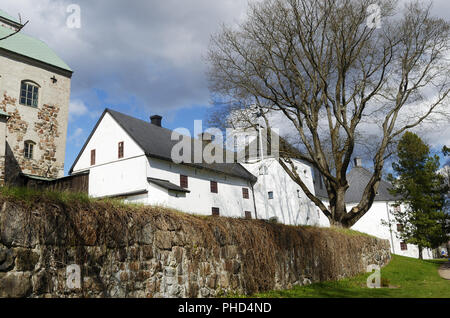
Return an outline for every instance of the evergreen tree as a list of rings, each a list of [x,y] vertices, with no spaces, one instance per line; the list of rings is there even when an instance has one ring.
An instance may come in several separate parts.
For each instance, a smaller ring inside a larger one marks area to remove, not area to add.
[[[403,208],[394,210],[395,223],[402,225],[398,235],[404,242],[417,245],[419,249],[419,258],[422,259],[422,252],[424,248],[436,248],[447,240],[449,216],[445,212],[446,202],[445,198],[448,188],[443,176],[438,173],[439,165],[439,159],[437,155],[431,157],[429,147],[414,133],[406,132],[401,139],[397,147],[398,162],[392,164],[396,179],[390,174],[388,178],[393,186],[391,193],[399,197],[395,205]]]

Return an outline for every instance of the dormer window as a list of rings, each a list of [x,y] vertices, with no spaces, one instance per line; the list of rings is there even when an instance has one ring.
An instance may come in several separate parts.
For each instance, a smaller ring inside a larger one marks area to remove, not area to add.
[[[38,107],[38,103],[39,85],[33,82],[29,81],[23,81],[21,82],[20,99],[20,104],[27,106],[36,107]]]
[[[32,141],[25,141],[24,146],[24,157],[28,159],[33,159],[33,152],[35,143]]]

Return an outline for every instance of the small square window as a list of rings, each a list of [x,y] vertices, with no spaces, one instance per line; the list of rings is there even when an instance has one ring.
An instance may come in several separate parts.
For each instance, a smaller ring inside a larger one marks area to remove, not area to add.
[[[212,215],[215,216],[220,216],[220,209],[216,207],[212,207]]]
[[[124,142],[119,142],[118,145],[118,158],[120,159],[124,157]]]
[[[407,243],[403,242],[401,242],[400,245],[402,251],[408,250],[407,249]]]
[[[271,192],[268,192],[268,196],[269,200],[272,200],[274,198],[274,194],[273,191],[269,191]]]
[[[96,150],[94,149],[92,150],[91,151],[91,166],[95,165],[96,163]]]
[[[242,188],[243,198],[245,199],[249,199],[249,192],[248,188]]]
[[[397,224],[397,230],[398,232],[402,232],[403,230],[403,225],[401,224]]]
[[[188,177],[184,175],[180,175],[180,187],[184,188],[188,188]]]
[[[268,170],[267,166],[263,165],[259,167],[259,175],[268,175]]]
[[[210,181],[210,187],[211,193],[218,193],[218,185],[216,181]]]
[[[245,218],[248,219],[252,219],[252,215],[251,211],[245,211]]]

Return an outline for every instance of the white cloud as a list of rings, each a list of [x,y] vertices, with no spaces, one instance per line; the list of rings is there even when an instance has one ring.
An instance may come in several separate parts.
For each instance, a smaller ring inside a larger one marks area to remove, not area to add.
[[[67,139],[67,141],[71,143],[73,145],[80,146],[83,142],[84,140],[83,135],[84,137],[84,130],[81,128],[79,127],[75,129],[75,130]]]
[[[73,137],[75,138],[80,136],[83,132],[83,129],[81,128],[77,128],[72,136]]]
[[[88,111],[88,109],[84,102],[80,100],[71,100],[69,106],[69,119],[71,120],[75,118],[76,117],[81,116],[87,113]]]

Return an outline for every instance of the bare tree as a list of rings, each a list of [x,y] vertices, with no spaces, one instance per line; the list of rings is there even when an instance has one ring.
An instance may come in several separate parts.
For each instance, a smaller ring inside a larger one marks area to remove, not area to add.
[[[280,155],[279,162],[290,176],[323,212],[334,226],[352,227],[372,206],[381,178],[383,166],[390,153],[389,149],[402,133],[423,123],[435,114],[448,112],[449,80],[449,22],[430,16],[430,5],[424,6],[417,2],[406,5],[401,11],[394,0],[377,1],[382,20],[379,29],[368,18],[367,10],[374,0],[267,0],[250,5],[247,20],[236,28],[224,26],[220,32],[212,37],[208,56],[211,90],[218,101],[224,101],[243,109],[256,105],[262,112],[270,130],[271,114],[282,113],[284,123],[293,126],[302,146],[301,159],[315,167],[323,177],[330,203],[329,209],[309,190],[295,169],[289,155]],[[349,186],[346,175],[360,136],[367,135],[368,121],[378,125],[379,131],[372,133],[373,153],[373,174],[365,189],[360,203],[347,212],[344,196]]]

